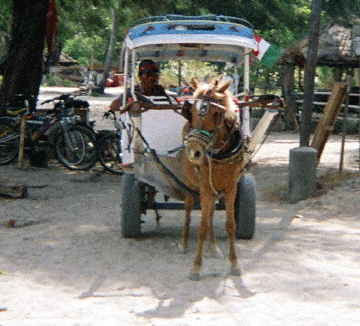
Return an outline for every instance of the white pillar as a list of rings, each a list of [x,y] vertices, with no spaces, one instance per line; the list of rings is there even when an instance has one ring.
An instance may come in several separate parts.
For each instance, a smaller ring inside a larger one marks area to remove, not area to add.
[[[249,107],[246,106],[242,108],[242,123],[241,127],[242,135],[244,136],[245,140],[249,140],[251,136],[250,125],[250,111]],[[249,92],[249,86],[250,82],[249,73],[250,69],[249,58],[250,58],[248,53],[246,53],[244,59],[244,92],[245,100],[248,100]]]

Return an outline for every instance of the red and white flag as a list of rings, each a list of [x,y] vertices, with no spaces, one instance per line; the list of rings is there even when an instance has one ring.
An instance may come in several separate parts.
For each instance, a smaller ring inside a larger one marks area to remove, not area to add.
[[[282,53],[282,49],[279,48],[271,45],[270,43],[258,36],[258,35],[254,34],[255,39],[258,44],[258,48],[257,50],[253,50],[253,52],[256,58],[266,65],[266,66],[271,67],[275,64],[280,57]]]

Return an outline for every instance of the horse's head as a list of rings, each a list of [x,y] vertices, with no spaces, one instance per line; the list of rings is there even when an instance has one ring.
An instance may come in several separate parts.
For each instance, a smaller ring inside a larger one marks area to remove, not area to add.
[[[220,85],[217,79],[211,84],[200,84],[196,79],[192,79],[195,102],[193,106],[189,109],[188,115],[191,131],[185,136],[185,152],[190,162],[197,165],[201,164],[204,158],[207,153],[217,153],[226,152],[231,145],[229,141],[230,132],[234,127],[236,123],[236,117],[237,107],[233,100],[232,96],[228,90],[230,82]]]

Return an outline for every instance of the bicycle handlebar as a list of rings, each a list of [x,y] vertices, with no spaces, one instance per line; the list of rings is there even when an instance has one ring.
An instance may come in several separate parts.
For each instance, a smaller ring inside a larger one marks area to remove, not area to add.
[[[114,119],[116,119],[116,116],[115,111],[111,110],[106,111],[103,115],[103,118],[107,118],[105,119],[109,118],[110,114],[112,114]]]
[[[87,93],[83,90],[81,90],[81,91],[77,93],[73,93],[63,94],[61,95],[48,100],[46,100],[39,104],[41,104],[42,105],[48,103],[58,101],[56,100],[64,101],[64,102],[72,100],[79,96],[84,95]]]

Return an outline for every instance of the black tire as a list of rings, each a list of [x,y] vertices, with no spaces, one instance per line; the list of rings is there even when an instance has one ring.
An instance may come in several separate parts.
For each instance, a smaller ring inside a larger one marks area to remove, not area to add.
[[[14,161],[18,156],[19,148],[20,134],[19,130],[15,129],[10,124],[5,121],[1,121],[0,124],[0,165],[5,165],[10,163]]]
[[[73,125],[68,127],[70,128],[66,136],[62,129],[55,137],[54,144],[55,154],[60,163],[71,170],[88,170],[95,165],[97,160],[96,137],[92,131],[80,125]],[[71,149],[66,139],[67,135],[72,147]]]
[[[119,174],[119,175],[123,174],[122,165],[121,151],[120,136],[115,133],[105,133],[98,141],[97,148],[98,156],[98,160],[104,168],[105,170],[110,172],[114,174]]]
[[[136,238],[141,236],[141,200],[140,187],[134,175],[125,173],[122,179],[121,186],[121,233],[124,238]]]
[[[108,129],[104,130],[97,131],[96,136],[97,141],[98,141],[103,137],[108,134],[113,133],[114,133],[114,130],[106,130]]]
[[[256,199],[255,180],[253,176],[249,174],[244,174],[240,179],[238,183],[237,195],[235,205],[236,236],[237,239],[246,239],[248,240],[252,239],[255,231],[256,205]]]

